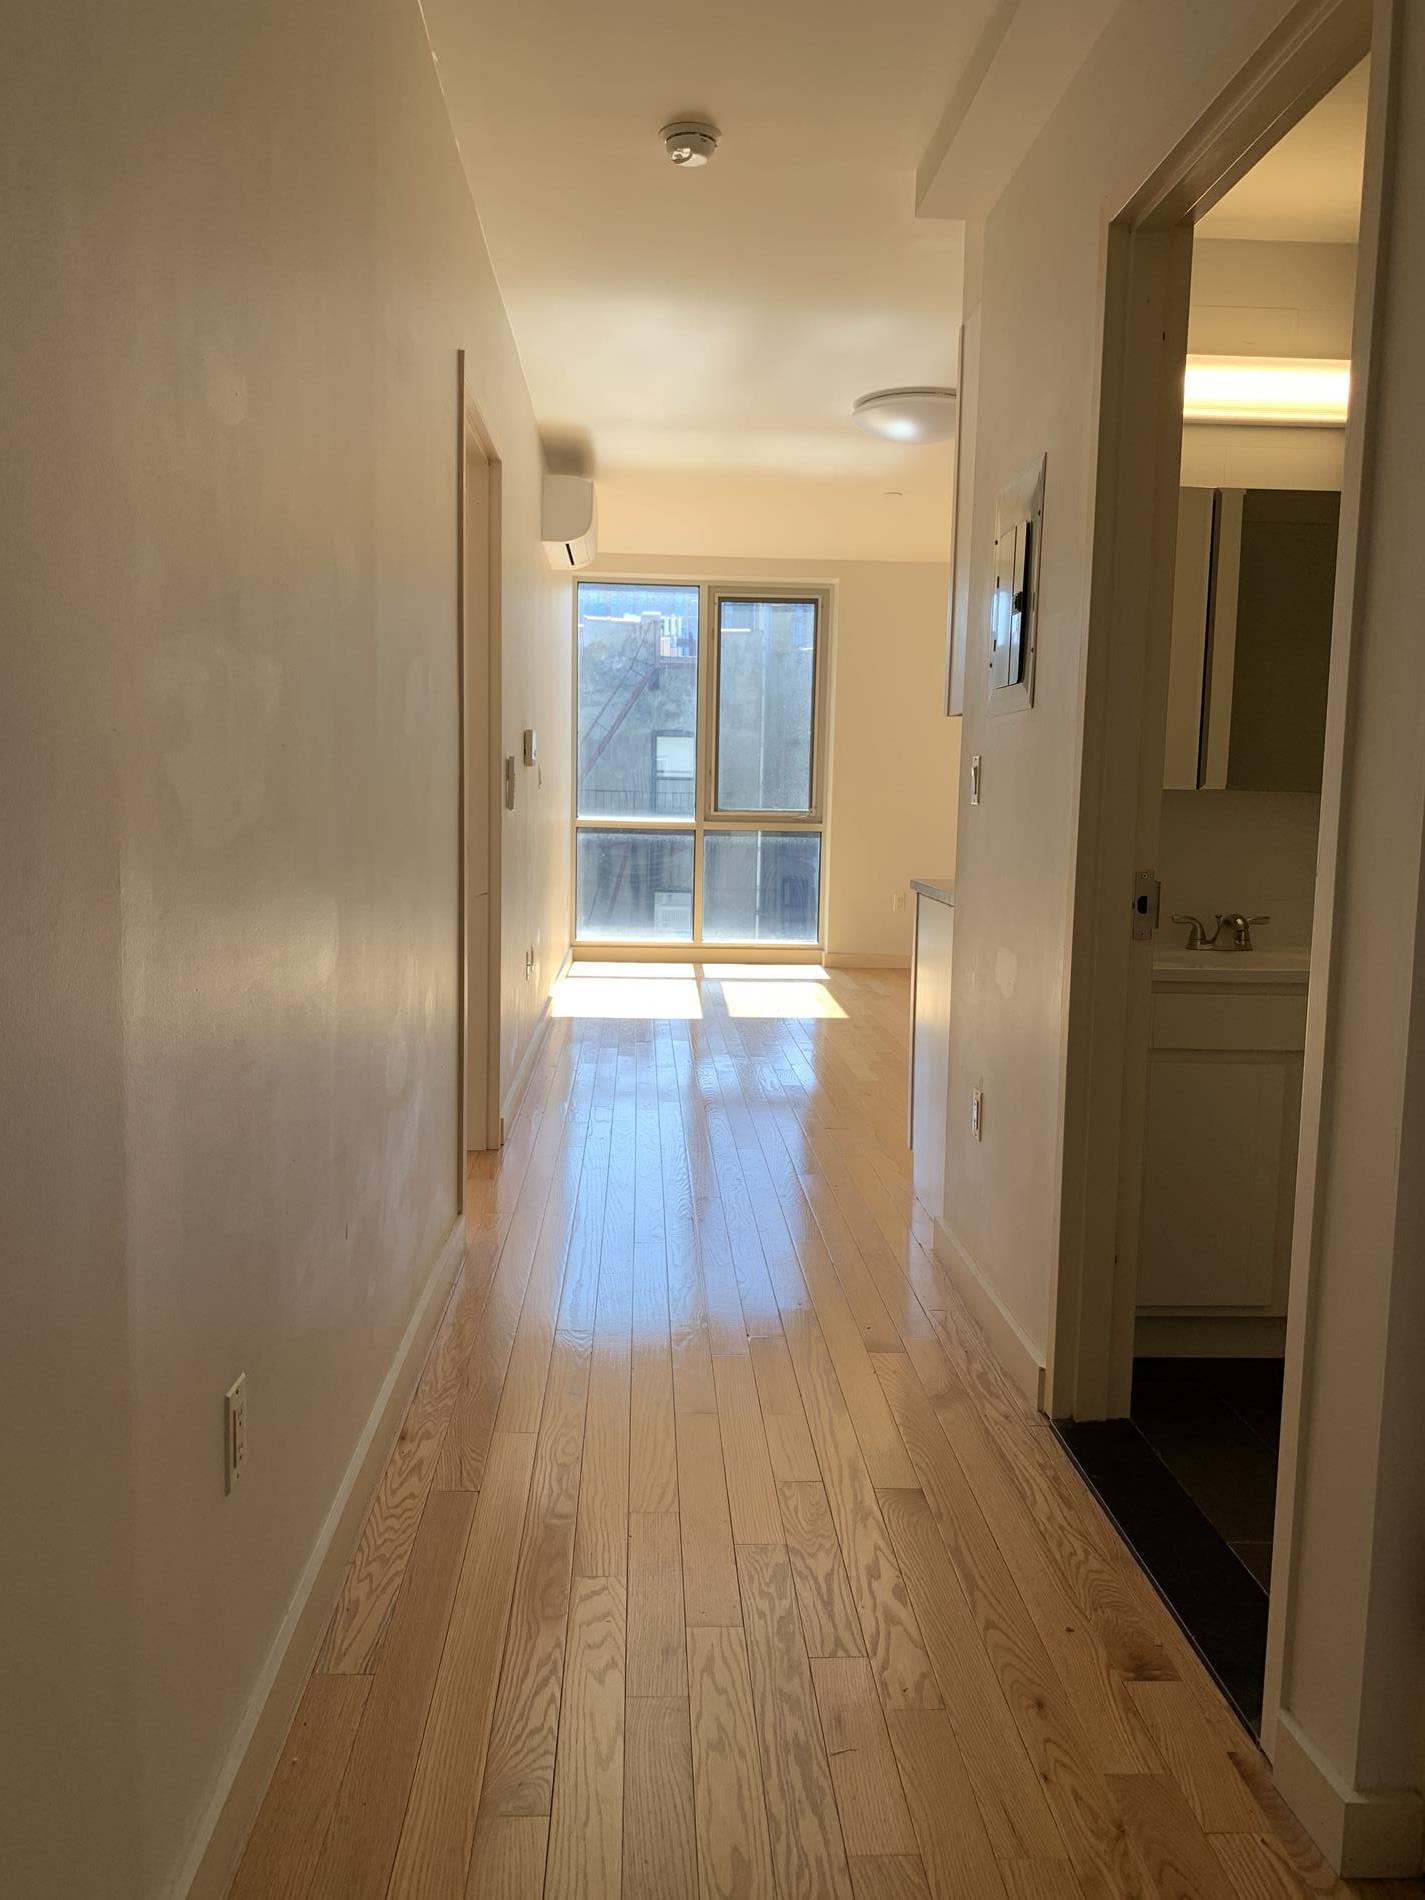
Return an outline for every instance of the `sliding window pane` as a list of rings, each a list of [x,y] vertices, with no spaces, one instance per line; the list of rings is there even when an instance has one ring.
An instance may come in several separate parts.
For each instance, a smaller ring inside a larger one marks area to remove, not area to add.
[[[693,817],[695,808],[698,681],[699,590],[695,587],[661,587],[582,581],[578,586],[578,816],[583,817]]]
[[[818,940],[820,835],[815,832],[708,831],[704,838],[704,939],[709,942],[813,944]]]
[[[694,847],[692,832],[599,830],[581,831],[576,841],[577,933],[581,940],[632,941],[690,941],[692,936]]]
[[[812,806],[813,717],[817,631],[817,603],[813,600],[752,600],[723,598],[718,600],[717,757],[716,807],[723,812],[805,812]]]

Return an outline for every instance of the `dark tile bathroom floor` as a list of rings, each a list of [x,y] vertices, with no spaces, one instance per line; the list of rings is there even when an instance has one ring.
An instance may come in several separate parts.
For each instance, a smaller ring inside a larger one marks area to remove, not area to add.
[[[1279,1359],[1136,1359],[1130,1419],[1057,1426],[1063,1442],[1249,1727],[1260,1728],[1282,1378]]]

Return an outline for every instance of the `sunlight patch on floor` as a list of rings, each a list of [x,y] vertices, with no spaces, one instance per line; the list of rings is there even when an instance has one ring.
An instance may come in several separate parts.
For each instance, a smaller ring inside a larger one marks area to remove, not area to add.
[[[821,983],[809,981],[759,981],[723,981],[722,988],[729,1014],[734,1017],[790,1020],[823,1018],[844,1020],[846,1013],[830,992]]]
[[[708,981],[812,981],[823,983],[829,980],[829,974],[821,965],[813,964],[742,963],[716,963],[708,962],[701,965],[701,975]]]
[[[642,976],[564,977],[556,985],[551,1001],[551,1013],[554,1018],[672,1019],[701,1019],[702,1010],[696,983],[690,979]]]
[[[573,961],[567,973],[567,979],[585,980],[591,978],[631,978],[642,980],[652,977],[671,979],[693,980],[697,972],[692,962],[672,961],[615,961],[591,959]]]

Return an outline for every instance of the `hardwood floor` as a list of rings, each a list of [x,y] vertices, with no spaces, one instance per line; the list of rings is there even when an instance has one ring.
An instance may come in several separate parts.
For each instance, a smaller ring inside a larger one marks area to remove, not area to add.
[[[468,1254],[234,1884],[234,1900],[913,1900],[1195,1900],[1425,1894],[1422,1883],[1337,1883],[1273,1795],[1261,1760],[1044,1424],[998,1370],[930,1255],[931,1224],[912,1198],[904,1139],[907,985],[903,976],[856,972],[698,981],[701,1015],[685,1015],[689,986],[650,969],[612,989],[629,1015],[583,1017],[572,977],[505,1150],[471,1159]]]

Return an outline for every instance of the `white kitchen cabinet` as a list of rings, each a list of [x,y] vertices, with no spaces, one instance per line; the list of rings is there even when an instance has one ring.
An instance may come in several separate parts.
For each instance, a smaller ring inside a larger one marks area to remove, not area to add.
[[[912,1150],[913,1186],[917,1198],[935,1218],[942,1216],[945,1167],[951,972],[954,917],[954,887],[949,881],[928,879],[913,882],[916,903],[912,979],[908,1136]]]
[[[1226,955],[1202,952],[1171,958],[1155,969],[1138,1274],[1139,1315],[1256,1316],[1277,1319],[1286,1312],[1307,993],[1305,953]]]

